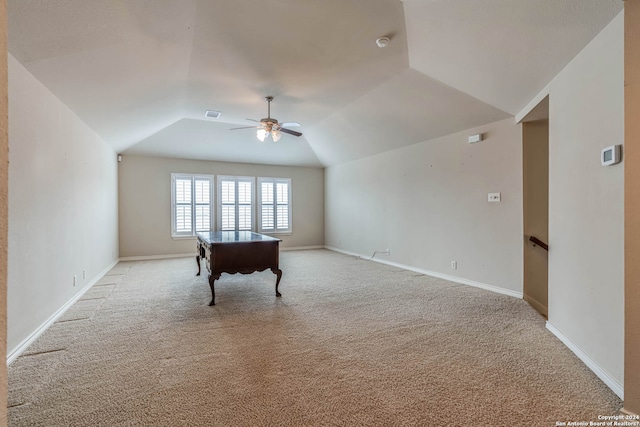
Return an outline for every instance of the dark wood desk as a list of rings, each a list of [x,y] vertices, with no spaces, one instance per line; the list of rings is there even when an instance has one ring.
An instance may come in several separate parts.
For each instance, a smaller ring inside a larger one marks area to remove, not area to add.
[[[279,268],[279,239],[249,231],[213,231],[211,232],[197,232],[197,254],[196,259],[198,266],[198,276],[201,272],[200,260],[204,258],[209,275],[209,280],[212,296],[210,306],[215,305],[215,294],[214,281],[219,279],[222,273],[234,274],[238,273],[245,274],[262,271],[269,269],[277,276],[275,288],[277,297],[281,296],[278,290],[279,283],[283,272]]]

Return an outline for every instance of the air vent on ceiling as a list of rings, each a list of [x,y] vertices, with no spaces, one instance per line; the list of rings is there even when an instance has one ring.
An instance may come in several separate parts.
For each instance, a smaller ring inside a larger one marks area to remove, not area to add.
[[[221,112],[212,110],[207,110],[205,113],[205,117],[208,118],[212,118],[217,119],[221,116]]]

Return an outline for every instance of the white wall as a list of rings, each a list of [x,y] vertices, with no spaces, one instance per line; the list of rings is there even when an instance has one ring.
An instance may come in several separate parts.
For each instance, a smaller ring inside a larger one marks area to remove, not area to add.
[[[599,158],[601,149],[612,144],[622,144],[624,137],[624,63],[623,14],[621,12],[548,86],[550,107],[549,120],[549,187],[549,325],[566,338],[590,359],[621,388],[623,383],[624,325],[624,164],[602,167]],[[609,384],[616,391],[616,384]]]
[[[8,354],[12,353],[18,346],[118,258],[117,177],[116,156],[112,149],[26,70],[16,59],[9,55],[8,67],[9,77],[9,225],[8,248]],[[74,274],[78,280],[73,287]]]
[[[119,167],[120,230],[120,256],[131,257],[195,253],[195,239],[171,239],[171,173],[186,173],[220,175],[291,178],[292,182],[292,235],[277,234],[282,240],[281,248],[319,246],[324,245],[324,207],[323,203],[324,183],[324,171],[320,168],[262,165],[177,159],[129,155],[124,155]]]
[[[511,119],[502,121],[325,169],[325,211],[326,245],[344,251],[370,256],[376,251],[390,248],[391,256],[375,255],[380,259],[505,290],[509,293],[521,295],[523,282],[522,185],[522,128]],[[487,203],[488,192],[502,192],[502,203]],[[485,141],[468,145],[467,137],[476,133],[484,133]],[[451,270],[451,261],[458,261],[458,270]]]

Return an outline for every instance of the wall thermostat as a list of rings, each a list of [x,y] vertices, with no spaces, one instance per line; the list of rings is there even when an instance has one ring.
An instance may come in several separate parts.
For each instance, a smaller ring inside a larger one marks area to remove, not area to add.
[[[621,161],[620,155],[621,149],[621,145],[613,145],[602,149],[601,154],[601,165],[606,166],[616,164]]]

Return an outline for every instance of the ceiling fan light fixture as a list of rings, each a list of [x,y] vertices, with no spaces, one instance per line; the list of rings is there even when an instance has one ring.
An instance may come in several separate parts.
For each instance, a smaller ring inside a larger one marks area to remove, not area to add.
[[[257,138],[263,143],[268,134],[266,130],[262,128],[257,130]]]
[[[271,132],[271,135],[274,142],[278,142],[280,139],[282,135],[280,131],[275,129]]]

